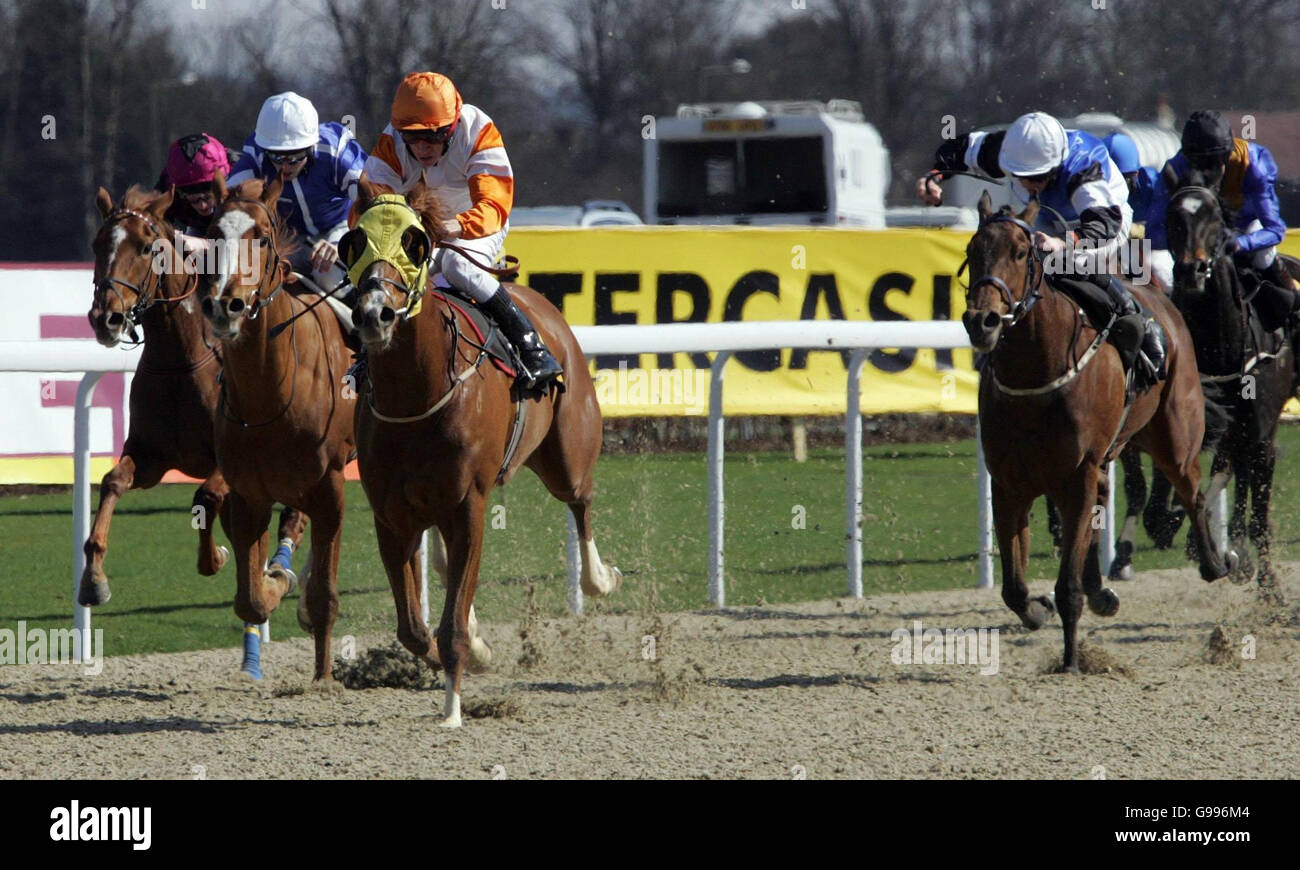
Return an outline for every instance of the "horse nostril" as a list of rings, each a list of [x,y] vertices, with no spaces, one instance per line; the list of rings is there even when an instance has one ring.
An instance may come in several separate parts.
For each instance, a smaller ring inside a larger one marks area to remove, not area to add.
[[[234,298],[227,303],[227,312],[231,315],[237,315],[242,312],[245,307],[245,303],[242,299]]]
[[[394,310],[390,307],[385,306],[379,313],[379,320],[382,324],[387,325],[391,324],[395,319],[396,315]]]
[[[210,297],[205,297],[201,303],[201,308],[204,315],[210,317],[213,315],[215,309],[214,300]]]
[[[123,315],[119,312],[111,312],[104,317],[105,324],[110,327],[117,327],[123,324],[125,319]]]
[[[991,331],[997,327],[1001,320],[1000,315],[991,311],[986,313],[983,321],[982,326],[985,331]]]

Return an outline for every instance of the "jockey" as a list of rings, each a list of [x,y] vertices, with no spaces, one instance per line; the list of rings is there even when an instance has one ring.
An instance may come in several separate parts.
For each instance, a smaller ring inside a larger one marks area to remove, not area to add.
[[[1133,218],[1135,222],[1145,221],[1158,175],[1157,169],[1141,165],[1137,144],[1124,132],[1116,131],[1104,138],[1103,143],[1126,183],[1129,191],[1128,202],[1133,212]]]
[[[368,180],[392,193],[408,194],[422,178],[443,203],[456,210],[455,216],[442,222],[437,240],[452,242],[483,264],[494,264],[502,250],[508,230],[514,190],[513,172],[500,134],[490,117],[477,107],[465,103],[450,78],[428,71],[409,73],[399,85],[392,106],[391,117],[364,167]],[[437,281],[470,297],[492,317],[521,355],[520,383],[526,388],[543,387],[550,381],[562,379],[562,368],[545,346],[528,316],[516,306],[507,290],[493,275],[479,268],[459,252],[444,248],[435,257],[435,271],[441,271]]]
[[[1194,111],[1184,126],[1181,151],[1170,159],[1160,174],[1147,215],[1147,236],[1153,248],[1153,269],[1166,286],[1173,287],[1173,260],[1169,252],[1165,213],[1174,190],[1194,169],[1203,173],[1208,187],[1216,192],[1228,211],[1225,216],[1238,233],[1226,243],[1226,252],[1233,254],[1236,266],[1252,266],[1266,280],[1259,292],[1277,296],[1273,306],[1294,313],[1300,306],[1296,284],[1275,250],[1286,234],[1286,227],[1280,216],[1275,186],[1278,170],[1270,151],[1262,145],[1233,137],[1229,123],[1216,111]]]
[[[215,212],[216,196],[213,183],[217,172],[230,175],[230,159],[228,150],[216,138],[202,132],[181,137],[170,146],[164,171],[155,186],[158,191],[165,192],[172,187],[176,187],[176,199],[164,216],[178,231],[188,236],[203,237]]]
[[[227,182],[232,187],[252,178],[269,179],[278,174],[285,184],[277,205],[280,217],[308,244],[289,258],[293,270],[313,278],[318,287],[327,293],[347,277],[338,261],[337,241],[348,229],[347,218],[367,155],[345,126],[336,122],[320,123],[312,102],[290,91],[269,97],[260,109],[254,134],[245,141],[243,153]]]
[[[950,172],[967,172],[994,179],[1010,175],[1013,197],[1026,205],[1035,197],[1042,208],[1038,220],[1040,228],[1054,224],[1069,236],[1070,242],[1039,230],[1033,234],[1033,243],[1049,257],[1043,266],[1053,285],[1076,301],[1099,330],[1114,319],[1109,336],[1128,368],[1138,359],[1139,346],[1146,358],[1146,377],[1153,382],[1162,377],[1164,353],[1160,325],[1141,314],[1126,284],[1110,278],[1110,266],[1129,239],[1133,217],[1125,182],[1101,140],[1083,131],[1065,129],[1055,117],[1039,111],[1018,117],[1004,132],[972,132],[944,143],[937,149],[933,168],[916,182],[918,197],[927,204],[940,205],[943,195],[937,181]],[[1088,280],[1072,280],[1047,268],[1051,259],[1067,256],[1066,271],[1075,271]]]

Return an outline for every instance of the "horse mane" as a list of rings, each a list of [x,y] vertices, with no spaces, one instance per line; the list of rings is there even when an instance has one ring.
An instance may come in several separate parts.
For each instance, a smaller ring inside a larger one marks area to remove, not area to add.
[[[419,216],[426,232],[432,239],[436,239],[439,235],[436,229],[439,223],[452,217],[454,213],[450,207],[441,200],[434,190],[426,185],[421,181],[406,197],[408,204]]]
[[[165,192],[147,189],[137,184],[133,184],[128,189],[119,205],[120,208],[142,211],[148,210]]]

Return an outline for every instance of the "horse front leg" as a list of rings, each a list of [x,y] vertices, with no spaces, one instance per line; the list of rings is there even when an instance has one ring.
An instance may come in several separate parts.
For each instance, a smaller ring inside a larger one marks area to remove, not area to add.
[[[271,514],[271,504],[252,502],[233,490],[226,496],[226,507],[229,512],[231,541],[237,569],[236,613],[247,625],[256,626],[265,622],[281,598],[276,590],[268,589],[263,578],[263,567],[266,555],[266,533]]]
[[[107,551],[108,534],[116,504],[123,494],[130,489],[152,487],[160,481],[163,473],[159,462],[142,457],[138,468],[129,440],[121,459],[101,480],[99,504],[90,534],[83,546],[86,562],[79,584],[77,602],[83,606],[92,607],[108,603],[112,593],[102,565]]]
[[[191,507],[192,522],[197,523],[199,535],[197,570],[201,576],[213,576],[224,566],[230,557],[230,552],[226,547],[214,544],[213,527],[221,515],[222,505],[230,489],[219,469],[215,470],[196,491]]]
[[[470,658],[471,634],[469,618],[477,583],[482,547],[486,494],[472,487],[465,499],[455,508],[447,524],[439,527],[448,543],[448,563],[447,592],[437,638],[439,657],[446,672],[446,692],[442,727],[457,728],[461,726],[461,682],[465,665]]]
[[[1027,568],[1030,537],[1028,518],[1032,500],[1010,492],[995,480],[992,483],[992,498],[995,528],[1002,566],[1002,597],[1007,606],[1019,616],[1025,626],[1032,630],[1040,629],[1054,611],[1052,601],[1044,595],[1031,600],[1025,579]]]
[[[1105,526],[1106,509],[1113,494],[1110,489],[1108,475],[1104,470],[1099,470],[1097,477],[1097,496],[1096,505],[1090,513],[1089,524],[1092,531],[1091,542],[1087,549],[1082,571],[1082,588],[1090,610],[1097,615],[1109,617],[1118,612],[1120,602],[1116,592],[1103,585],[1099,561],[1099,538],[1111,532]],[[1143,503],[1139,500],[1130,502],[1130,509],[1135,513],[1132,506]],[[1115,576],[1112,565],[1111,578]]]
[[[308,513],[311,518],[311,580],[304,592],[315,646],[314,681],[330,681],[332,677],[332,631],[337,619],[339,604],[337,568],[341,541],[341,532],[344,513],[343,476],[341,472],[330,473],[310,497]]]
[[[1252,516],[1249,529],[1251,540],[1258,552],[1259,562],[1257,577],[1258,588],[1261,598],[1270,603],[1281,604],[1283,599],[1276,582],[1277,578],[1271,564],[1271,533],[1269,517],[1272,484],[1275,470],[1276,453],[1274,443],[1270,440],[1255,443],[1252,450],[1251,491]]]
[[[1093,518],[1097,504],[1099,467],[1095,464],[1086,460],[1068,482],[1067,489],[1057,494],[1062,517],[1064,545],[1055,591],[1055,605],[1061,617],[1064,637],[1063,671],[1072,674],[1079,674],[1077,629],[1084,603],[1083,578],[1084,570],[1094,538]]]
[[[1126,512],[1123,526],[1115,545],[1115,554],[1109,572],[1110,580],[1132,580],[1134,575],[1132,563],[1138,518],[1147,501],[1147,488],[1140,454],[1135,446],[1130,444],[1121,451],[1120,459],[1124,472],[1124,484],[1126,503]]]
[[[376,513],[375,524],[378,547],[393,596],[397,619],[397,638],[402,645],[436,672],[441,668],[434,642],[422,617],[420,596],[421,580],[420,575],[421,567],[417,550],[420,532],[412,530],[398,530],[387,524]]]

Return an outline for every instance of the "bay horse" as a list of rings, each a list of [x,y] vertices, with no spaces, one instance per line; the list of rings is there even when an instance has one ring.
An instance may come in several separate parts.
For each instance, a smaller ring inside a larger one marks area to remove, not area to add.
[[[993,514],[1002,563],[1002,600],[1031,631],[1040,628],[1055,610],[1061,614],[1064,637],[1063,671],[1079,673],[1077,629],[1085,597],[1092,612],[1107,617],[1119,611],[1119,597],[1102,583],[1094,534],[1098,510],[1111,495],[1102,470],[1128,442],[1143,448],[1172,482],[1193,523],[1203,579],[1212,582],[1230,571],[1207,528],[1204,494],[1199,490],[1199,455],[1204,434],[1204,401],[1191,350],[1191,337],[1172,303],[1158,293],[1139,287],[1132,290],[1143,306],[1158,319],[1168,338],[1166,379],[1126,403],[1126,377],[1117,351],[1085,320],[1076,303],[1046,280],[1042,256],[1032,241],[1037,202],[1015,217],[1008,206],[994,214],[987,193],[979,201],[980,225],[966,251],[973,281],[968,289],[963,323],[975,349],[987,355],[981,372],[978,407],[982,444],[992,483]],[[1041,595],[1031,600],[1025,580],[1029,551],[1028,512],[1035,498],[1046,493],[1061,511],[1064,546],[1053,599]]]
[[[115,504],[127,490],[153,488],[171,468],[204,481],[193,498],[191,517],[199,535],[197,573],[211,577],[227,562],[229,551],[213,542],[213,524],[225,517],[222,507],[228,488],[217,465],[213,439],[213,420],[219,390],[220,354],[195,299],[199,271],[184,264],[189,251],[176,250],[174,229],[165,216],[173,201],[173,191],[158,193],[131,187],[119,203],[101,186],[95,201],[103,222],[92,243],[94,258],[94,290],[88,319],[98,342],[108,348],[137,341],[137,326],[143,333],[144,346],[130,389],[130,426],[120,459],[101,481],[98,508],[84,551],[87,559],[76,599],[83,607],[106,604],[112,593],[103,566]],[[298,542],[306,522],[301,514],[288,508],[281,517],[280,536]]]
[[[310,565],[298,621],[308,623],[315,642],[315,681],[332,679],[331,636],[338,610],[337,565],[344,510],[343,470],[355,451],[352,429],[353,394],[342,381],[349,355],[338,319],[318,307],[277,335],[272,330],[308,305],[286,289],[291,272],[284,257],[293,251],[293,243],[275,211],[283,185],[278,176],[269,183],[254,179],[228,191],[221,179],[221,195],[209,236],[218,247],[216,274],[205,275],[202,309],[224,351],[224,379],[213,429],[217,459],[228,483],[229,533],[237,566],[238,584],[234,610],[247,624],[263,623],[290,590],[290,582],[264,577],[260,569],[268,557],[267,528],[273,504],[277,501],[305,512],[311,519]]]
[[[445,669],[444,728],[461,726],[461,681],[466,664],[482,666],[491,652],[478,636],[473,610],[483,543],[484,517],[490,490],[509,481],[521,465],[531,468],[554,497],[568,505],[576,521],[582,552],[581,588],[590,596],[610,595],[621,584],[621,571],[602,562],[593,537],[590,517],[594,467],[601,448],[601,415],[586,361],[561,312],[527,286],[506,285],[565,370],[566,389],[520,395],[511,376],[484,359],[462,303],[427,289],[430,282],[410,281],[395,260],[404,259],[423,274],[442,209],[433,193],[420,186],[407,201],[398,196],[378,197],[366,180],[357,199],[364,210],[357,227],[339,241],[342,260],[351,268],[367,245],[370,219],[405,221],[400,252],[383,250],[353,278],[358,291],[352,314],[368,356],[368,382],[358,385],[356,428],[360,476],[374,513],[379,550],[394,594],[400,643],[432,667]],[[418,546],[423,529],[435,526],[446,548],[445,599],[435,648],[420,614]],[[517,449],[510,451],[512,434],[517,436]],[[524,402],[522,421],[515,415]]]
[[[1230,424],[1216,456],[1210,488],[1213,495],[1225,486],[1230,472],[1236,475],[1234,506],[1229,523],[1229,538],[1243,556],[1232,580],[1243,583],[1255,577],[1262,597],[1280,600],[1271,559],[1270,499],[1275,465],[1275,438],[1281,413],[1295,387],[1294,349],[1290,334],[1274,345],[1247,293],[1231,257],[1223,251],[1228,228],[1217,196],[1194,171],[1171,196],[1166,212],[1170,252],[1174,260],[1174,287],[1170,298],[1181,313],[1195,342],[1197,360],[1206,393],[1216,395],[1229,412]],[[1258,552],[1258,567],[1252,564],[1246,544],[1246,511],[1249,498],[1251,513],[1248,537]]]

